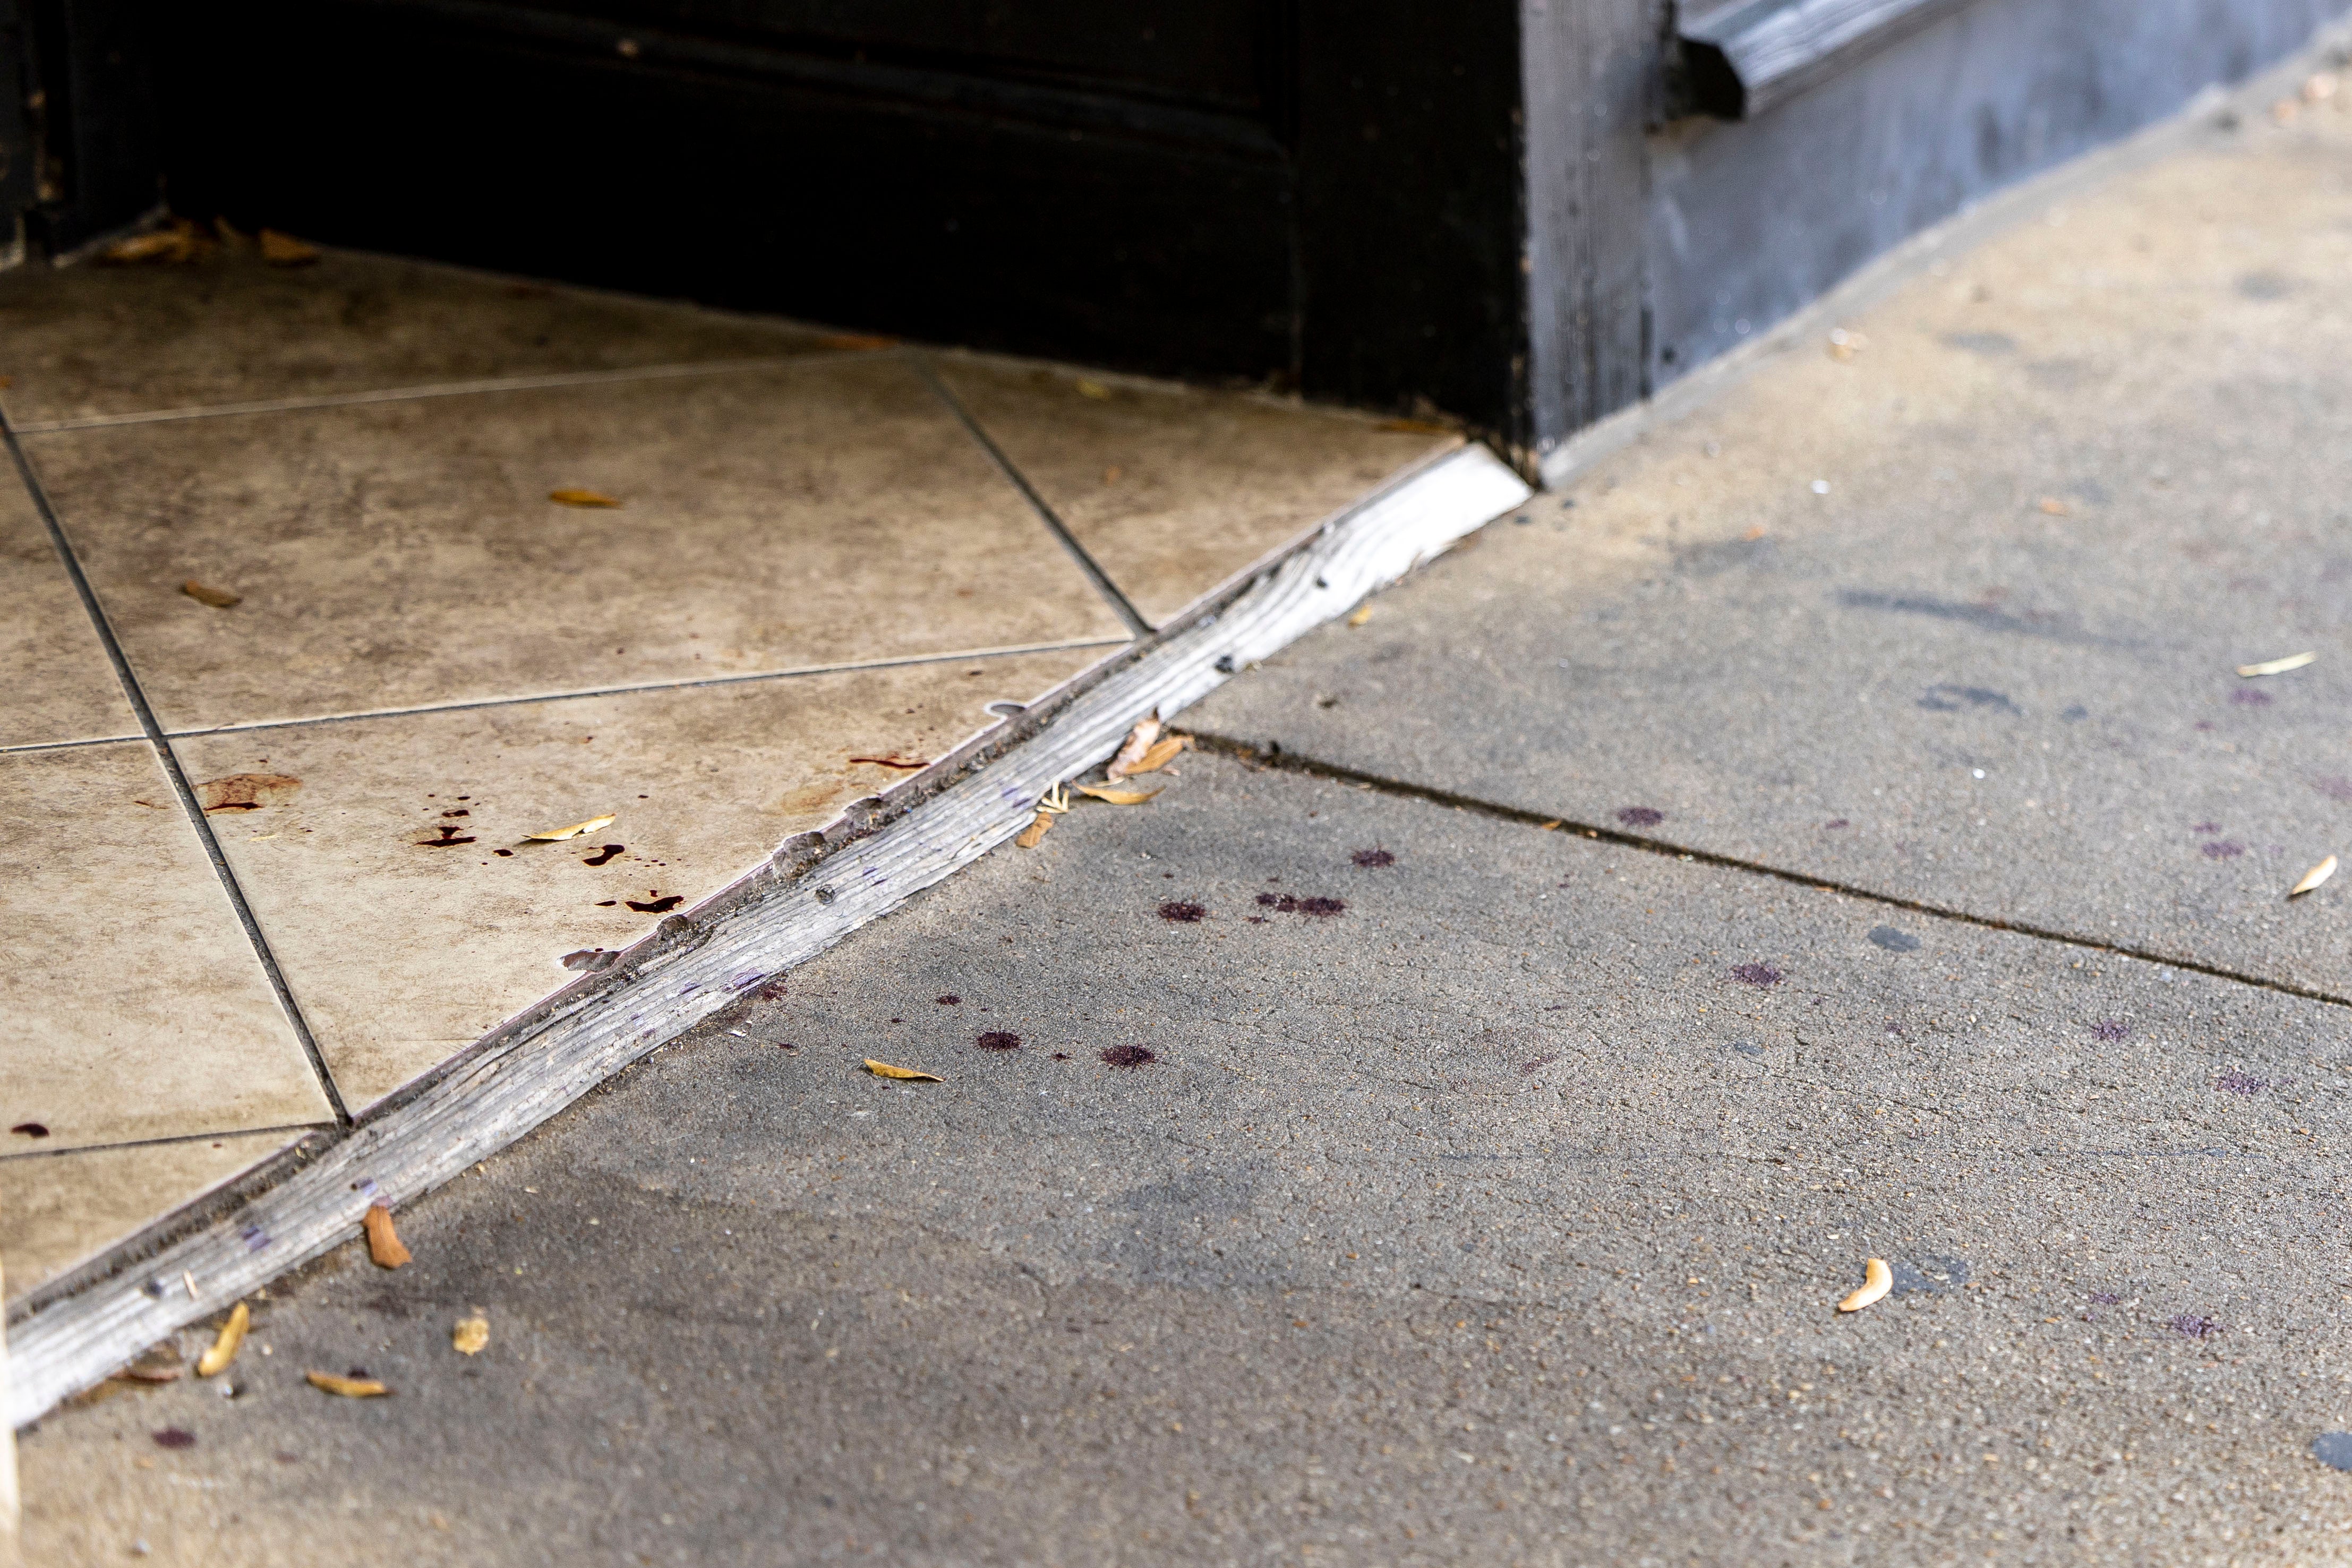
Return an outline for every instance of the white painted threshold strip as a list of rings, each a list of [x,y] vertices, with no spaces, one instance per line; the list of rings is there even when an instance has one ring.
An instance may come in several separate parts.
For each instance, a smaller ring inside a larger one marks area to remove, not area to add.
[[[1039,796],[1110,756],[1136,721],[1155,709],[1171,717],[1251,664],[1263,660],[1529,497],[1528,486],[1483,446],[1467,445],[1433,462],[1338,517],[1257,579],[1220,613],[1175,630],[1075,697],[1033,737],[865,838],[850,842],[774,892],[723,908],[685,941],[643,960],[622,987],[558,1007],[528,1034],[485,1051],[376,1120],[367,1121],[211,1227],[30,1314],[9,1333],[5,1415],[10,1429],[29,1423],[164,1337],[352,1238],[369,1204],[409,1202],[509,1145],[603,1082],[733,1001],[748,987],[801,964],[1003,843],[1030,822]]]

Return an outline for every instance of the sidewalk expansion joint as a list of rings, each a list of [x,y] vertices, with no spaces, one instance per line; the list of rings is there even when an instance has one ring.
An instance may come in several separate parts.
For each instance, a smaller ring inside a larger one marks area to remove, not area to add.
[[[2326,1005],[2352,1007],[2352,997],[2144,947],[2102,941],[2063,929],[1990,916],[1948,905],[1906,897],[1852,883],[1493,801],[1436,787],[1399,779],[1212,732],[1182,728],[1202,749],[1230,757],[1249,766],[1318,778],[1402,799],[1468,811],[1496,821],[1568,834],[1659,856],[1765,878],[1983,930],[2024,936],[2085,951],[2144,962]]]

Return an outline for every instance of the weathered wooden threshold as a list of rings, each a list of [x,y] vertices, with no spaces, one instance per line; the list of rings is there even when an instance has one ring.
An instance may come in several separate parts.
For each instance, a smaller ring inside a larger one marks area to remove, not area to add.
[[[790,840],[766,866],[686,915],[673,916],[606,970],[567,988],[345,1130],[313,1133],[277,1160],[26,1299],[9,1327],[5,1386],[6,1427],[26,1425],[160,1339],[354,1237],[369,1205],[409,1202],[520,1137],[587,1092],[773,976],[794,967],[1010,839],[1031,821],[1040,796],[1109,756],[1135,721],[1155,710],[1169,716],[1530,497],[1526,484],[1486,448],[1469,444],[1428,461],[1330,519],[1278,559],[1067,692],[1057,703],[984,737],[824,832]]]

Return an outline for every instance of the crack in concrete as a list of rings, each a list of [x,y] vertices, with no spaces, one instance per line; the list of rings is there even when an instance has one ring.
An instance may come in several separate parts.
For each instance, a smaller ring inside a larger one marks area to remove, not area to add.
[[[1208,731],[1171,727],[1170,733],[1183,733],[1202,749],[1226,756],[1251,767],[1291,772],[1406,800],[1472,812],[1496,821],[1577,835],[1593,841],[1844,896],[1987,931],[2017,935],[2084,951],[2132,959],[2325,1005],[2352,1008],[2352,996],[2245,972],[2173,953],[2103,941],[2074,932],[1983,915],[1787,868],[1609,827],[1500,803],[1440,788],[1385,776]]]

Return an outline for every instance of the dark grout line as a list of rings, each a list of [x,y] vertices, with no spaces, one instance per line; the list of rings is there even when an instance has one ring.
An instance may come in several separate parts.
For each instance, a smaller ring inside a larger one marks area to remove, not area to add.
[[[908,350],[904,356],[1004,476],[1016,488],[1106,600],[1137,636],[1148,636],[1155,631],[1101,566],[1070,531],[1062,519],[940,378],[926,357]]]
[[[499,392],[604,385],[789,368],[875,350],[814,349],[800,353],[741,359],[460,381],[217,404],[206,404],[21,423],[14,428],[18,435],[42,435],[213,418],[320,410]]]
[[[1043,653],[1128,647],[1133,640],[1122,637],[1081,639],[807,666],[790,669],[542,694],[251,722],[168,732],[172,738],[191,738],[387,718],[537,705],[600,697],[700,689],[978,660],[1003,659]],[[47,747],[24,747],[9,749],[32,750]]]
[[[143,742],[148,737],[136,733],[131,734],[49,742],[26,743],[0,747],[0,757],[23,754]]]
[[[325,1130],[334,1124],[300,1123],[224,1131],[215,1131],[59,1147],[28,1149],[0,1153],[0,1165],[98,1153],[279,1135],[290,1140],[303,1134]]]
[[[1868,887],[1499,803],[1360,770],[1209,732],[1184,729],[1202,748],[1255,766],[1366,788],[1389,796],[1463,810],[1502,821],[1552,830],[1648,853],[1763,877],[1984,930],[2025,936],[2082,950],[2125,957],[2326,1005],[2352,1007],[2351,997],[2144,948],[2105,942],[2073,932],[1979,915],[1966,910],[1898,896]]]
[[[273,951],[206,819],[183,768],[132,670],[123,648],[65,531],[52,502],[29,463],[15,430],[0,410],[0,435],[113,667],[119,682],[189,820],[310,1062],[339,1124],[348,1125],[352,1119]]]

